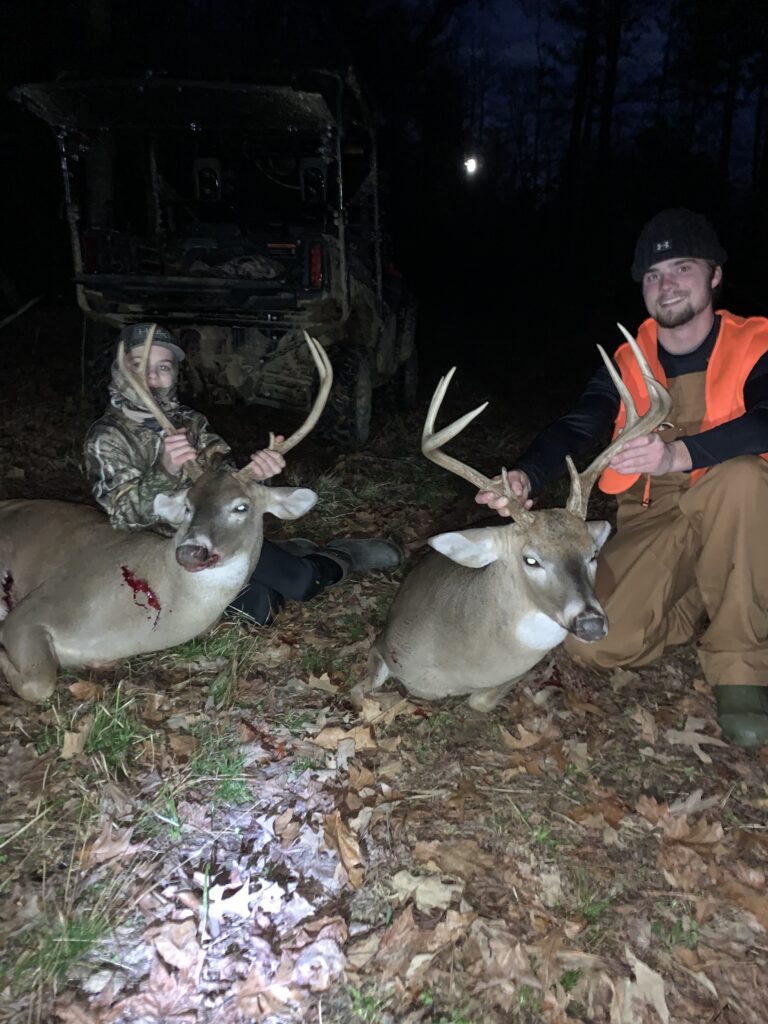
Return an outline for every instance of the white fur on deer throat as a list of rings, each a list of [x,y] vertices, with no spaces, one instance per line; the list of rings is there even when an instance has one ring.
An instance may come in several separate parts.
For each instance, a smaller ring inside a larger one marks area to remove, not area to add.
[[[249,566],[248,556],[244,553],[238,553],[228,561],[194,572],[195,588],[199,588],[201,593],[207,591],[215,591],[243,584],[247,578]]]
[[[515,627],[515,638],[522,644],[530,649],[547,651],[559,644],[566,636],[567,630],[544,613],[536,611],[522,617]]]

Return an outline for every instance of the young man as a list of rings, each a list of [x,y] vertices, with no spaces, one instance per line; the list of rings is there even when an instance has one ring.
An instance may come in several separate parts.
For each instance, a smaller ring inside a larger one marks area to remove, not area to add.
[[[132,530],[151,529],[169,536],[176,531],[155,508],[156,496],[186,489],[190,485],[181,467],[195,458],[205,467],[227,464],[228,445],[212,432],[205,416],[177,402],[178,367],[185,354],[169,331],[158,326],[149,355],[146,379],[159,405],[178,430],[167,435],[141,402],[115,362],[112,369],[109,405],[104,415],[89,428],[84,447],[85,469],[95,497],[116,528]],[[395,568],[402,562],[402,550],[390,540],[376,539],[337,539],[322,548],[304,538],[279,542],[264,541],[261,554],[249,585],[231,605],[261,624],[270,624],[287,599],[307,601],[354,571]],[[266,449],[252,455],[250,465],[255,479],[264,482],[281,471],[286,463],[279,453]],[[134,324],[123,329],[118,340],[124,341],[127,357],[137,369],[151,324]]]
[[[579,660],[604,668],[645,665],[661,656],[669,647],[692,640],[708,622],[697,644],[703,672],[714,688],[722,734],[736,746],[768,744],[768,546],[765,542],[768,496],[768,322],[763,317],[742,318],[713,307],[713,291],[720,284],[726,255],[713,228],[703,216],[681,208],[656,214],[643,228],[636,246],[631,276],[640,283],[649,317],[640,327],[637,339],[656,376],[668,388],[673,400],[669,421],[655,433],[626,443],[600,479],[601,490],[618,495],[617,532],[601,551],[595,590],[611,622],[607,638],[589,646],[569,638],[565,646]],[[513,493],[530,507],[530,496],[563,473],[565,454],[582,455],[623,418],[618,393],[603,367],[592,378],[573,410],[544,431],[518,460],[509,475]],[[646,396],[625,344],[613,357],[635,401]],[[475,499],[509,516],[508,501],[483,491]]]

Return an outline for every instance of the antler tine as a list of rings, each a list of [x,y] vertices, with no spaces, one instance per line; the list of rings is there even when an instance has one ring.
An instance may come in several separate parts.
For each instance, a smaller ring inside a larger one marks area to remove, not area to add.
[[[509,499],[513,517],[516,521],[529,524],[534,520],[534,514],[523,507],[512,493],[508,482],[506,470],[502,471],[502,481],[495,481],[485,476],[463,462],[441,451],[442,446],[455,437],[488,406],[488,401],[465,414],[438,432],[435,432],[435,423],[437,415],[457,367],[453,367],[438,383],[428,410],[422,434],[421,451],[431,461],[468,482],[479,489],[492,491]]]
[[[638,413],[633,398],[610,358],[601,346],[597,347],[625,408],[626,420],[622,430],[582,473],[578,474],[570,458],[566,459],[571,477],[571,491],[566,508],[581,518],[586,518],[589,497],[595,482],[614,456],[627,441],[651,433],[666,419],[671,408],[672,399],[665,387],[656,380],[642,351],[631,334],[622,325],[618,324],[640,368],[642,377],[648,391],[649,407],[641,417]]]
[[[320,386],[311,410],[306,419],[296,431],[280,442],[276,442],[274,433],[270,432],[269,449],[284,454],[296,446],[315,426],[326,404],[333,382],[333,369],[324,347],[304,330],[304,338],[309,348],[318,371],[320,382]],[[245,480],[252,479],[250,463],[238,471],[236,475]]]
[[[157,324],[152,324],[144,344],[139,370],[135,371],[129,364],[126,355],[124,341],[119,342],[117,359],[119,368],[141,399],[144,406],[155,418],[164,430],[174,432],[176,428],[156,401],[147,383],[146,372],[150,349],[154,339]],[[182,470],[193,480],[199,478],[203,471],[196,462],[189,462],[182,465]]]
[[[328,355],[321,344],[304,330],[303,332],[306,343],[309,348],[319,374],[320,386],[311,411],[302,425],[286,439],[278,443],[274,442],[274,435],[270,434],[270,449],[284,454],[293,448],[313,429],[323,411],[333,384],[333,370]]]

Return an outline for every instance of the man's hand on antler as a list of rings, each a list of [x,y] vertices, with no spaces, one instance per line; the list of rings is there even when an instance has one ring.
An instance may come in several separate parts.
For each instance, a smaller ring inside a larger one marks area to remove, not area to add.
[[[255,481],[262,482],[280,473],[285,468],[285,460],[282,454],[271,449],[265,449],[251,455],[250,465]],[[285,439],[282,435],[277,435],[274,440],[277,444]]]
[[[507,476],[511,491],[519,500],[525,509],[530,509],[533,503],[529,497],[531,486],[527,474],[522,471],[513,470],[508,472]],[[511,516],[509,500],[505,495],[499,496],[495,491],[479,491],[474,500],[480,504],[485,504],[496,511],[499,516],[507,518]],[[498,476],[494,481],[500,483],[502,478]]]
[[[641,474],[659,475],[671,472],[685,472],[692,468],[691,456],[686,446],[680,441],[665,442],[658,434],[653,433],[628,441],[614,457],[609,466],[619,473],[628,474],[642,473]]]
[[[166,434],[163,439],[160,455],[161,462],[166,471],[172,475],[177,475],[181,472],[182,466],[186,463],[196,459],[197,453],[190,443],[185,429],[181,428],[172,433]]]

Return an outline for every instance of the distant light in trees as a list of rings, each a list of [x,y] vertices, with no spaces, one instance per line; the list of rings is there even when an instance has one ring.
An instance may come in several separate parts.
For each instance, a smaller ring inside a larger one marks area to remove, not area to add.
[[[479,166],[479,162],[473,155],[464,160],[464,165],[465,171],[468,176],[474,175],[477,171]]]

